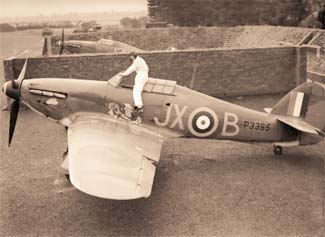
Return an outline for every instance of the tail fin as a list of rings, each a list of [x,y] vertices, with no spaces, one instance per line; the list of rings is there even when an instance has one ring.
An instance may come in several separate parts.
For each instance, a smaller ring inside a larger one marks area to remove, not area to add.
[[[311,125],[316,128],[317,128],[323,132],[325,132],[325,84],[320,83],[316,82],[307,82],[300,85],[291,91],[278,102],[272,109],[270,113],[278,115],[283,115],[296,117],[304,120]]]

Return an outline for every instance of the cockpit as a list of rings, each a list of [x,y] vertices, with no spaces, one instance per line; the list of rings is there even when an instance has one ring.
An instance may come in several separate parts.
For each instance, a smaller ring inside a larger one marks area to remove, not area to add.
[[[149,78],[149,79],[145,86],[143,90],[144,92],[155,93],[170,95],[173,95],[176,87],[177,83],[176,81],[159,79],[153,78]],[[114,87],[118,87],[133,88],[133,86],[123,84],[123,78],[117,74],[108,81],[109,84]]]
[[[113,46],[114,45],[114,41],[113,40],[105,39],[101,39],[97,41],[99,42],[98,43],[110,46]]]

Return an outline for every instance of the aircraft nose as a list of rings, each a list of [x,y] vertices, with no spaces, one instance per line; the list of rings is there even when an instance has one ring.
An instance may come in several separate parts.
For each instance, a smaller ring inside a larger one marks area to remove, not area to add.
[[[12,81],[7,81],[9,82],[5,82],[2,88],[3,93],[7,96],[13,99],[18,100],[19,100],[19,88],[14,88],[13,83]]]

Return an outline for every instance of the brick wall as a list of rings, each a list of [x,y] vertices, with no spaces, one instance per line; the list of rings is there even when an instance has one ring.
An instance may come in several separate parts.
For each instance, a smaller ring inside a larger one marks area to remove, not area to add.
[[[221,96],[244,95],[286,92],[296,85],[297,76],[300,76],[300,82],[306,79],[306,54],[304,50],[300,51],[301,59],[297,61],[297,49],[293,47],[279,47],[275,48],[245,49],[216,49],[183,51],[165,52],[159,51],[143,53],[142,55],[146,60],[150,68],[150,77],[175,80],[181,85],[189,87],[192,85],[194,89],[213,96]],[[129,64],[128,54],[108,54],[104,55],[55,56],[44,58],[29,58],[27,73],[29,77],[35,78],[52,77],[78,78],[82,79],[101,80],[107,80],[120,71],[124,70]],[[22,59],[14,59],[11,61],[5,61],[5,65],[6,75],[11,75],[11,69],[16,79],[25,60]],[[300,65],[296,64],[300,61]]]

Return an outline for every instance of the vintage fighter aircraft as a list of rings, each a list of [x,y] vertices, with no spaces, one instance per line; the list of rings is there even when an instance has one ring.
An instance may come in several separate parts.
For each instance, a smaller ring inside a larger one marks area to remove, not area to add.
[[[274,143],[274,154],[281,154],[282,148],[288,146],[311,145],[324,141],[325,123],[325,85],[314,82],[305,83],[298,86],[281,99],[274,107],[266,112],[261,112],[246,108],[220,100],[178,85],[175,81],[162,80],[150,78],[143,91],[144,109],[142,124],[134,124],[130,121],[132,110],[132,90],[121,83],[118,77],[114,77],[107,82],[101,81],[53,78],[32,79],[24,80],[26,69],[26,62],[17,80],[6,82],[3,87],[4,93],[14,100],[11,109],[9,135],[9,146],[13,135],[18,114],[20,103],[24,104],[34,111],[66,127],[68,131],[68,153],[63,165],[69,172],[71,182],[77,189],[94,196],[111,199],[132,199],[150,196],[157,162],[159,161],[161,147],[164,140],[173,137],[181,137],[211,139],[222,139],[246,142],[263,142]]]
[[[63,29],[61,39],[57,44],[57,47],[59,47],[59,54],[61,55],[64,51],[65,50],[69,52],[71,54],[76,54],[99,53],[115,53],[119,52],[124,53],[128,53],[134,51],[138,52],[142,52],[142,50],[127,44],[118,41],[106,39],[101,39],[97,41],[72,40],[65,40],[64,31]],[[46,45],[46,41],[43,48],[45,49]]]

